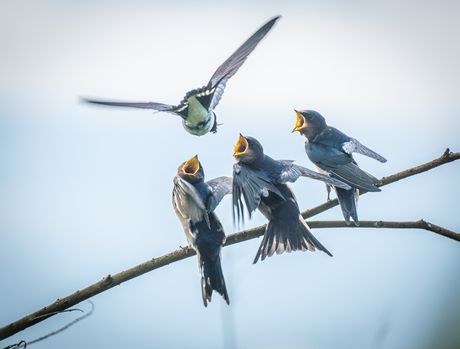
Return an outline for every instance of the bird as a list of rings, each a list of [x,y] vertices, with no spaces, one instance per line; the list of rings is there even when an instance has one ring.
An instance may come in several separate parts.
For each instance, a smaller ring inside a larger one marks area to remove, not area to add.
[[[211,300],[213,290],[219,293],[229,305],[229,299],[221,264],[221,248],[227,239],[222,225],[214,211],[225,195],[230,194],[232,189],[232,178],[223,176],[205,182],[204,171],[197,155],[180,165],[174,178],[174,183],[172,199],[172,204],[177,215],[182,224],[188,242],[188,246],[194,249],[197,253],[199,268],[201,275],[202,298],[205,308]]]
[[[277,16],[266,23],[259,29],[245,42],[221,65],[218,68],[212,76],[207,85],[187,92],[182,101],[177,106],[161,103],[151,102],[141,103],[104,101],[82,98],[83,102],[112,106],[142,108],[171,113],[181,117],[183,126],[187,132],[193,135],[201,136],[211,132],[216,133],[218,125],[216,115],[213,111],[220,101],[228,80],[236,73],[259,43],[271,29],[275,23],[281,16]]]
[[[280,254],[293,251],[320,250],[332,257],[331,253],[313,236],[307,224],[301,216],[298,204],[293,192],[286,183],[295,181],[302,176],[323,181],[345,189],[350,189],[350,186],[338,180],[310,170],[304,167],[295,164],[290,160],[275,160],[265,154],[262,146],[258,140],[249,136],[240,135],[234,151],[234,157],[236,162],[233,166],[233,218],[235,222],[235,210],[239,221],[244,221],[244,211],[243,198],[250,218],[253,211],[258,209],[268,220],[263,239],[257,251],[253,264],[257,263],[259,259],[263,260],[275,253]]]
[[[297,116],[296,126],[292,132],[298,131],[302,135],[306,137],[305,148],[307,155],[320,172],[337,179],[353,187],[347,190],[333,186],[339,202],[346,224],[350,225],[350,218],[352,218],[356,226],[360,226],[357,213],[357,202],[359,195],[359,190],[373,192],[377,192],[382,191],[377,187],[383,183],[372,175],[362,170],[354,159],[352,154],[355,152],[372,158],[382,163],[387,161],[385,158],[363,145],[356,139],[348,136],[342,132],[335,128],[327,125],[324,117],[316,111],[310,110],[302,110],[298,111],[294,109]],[[330,199],[330,187],[327,187],[328,197],[328,202]]]

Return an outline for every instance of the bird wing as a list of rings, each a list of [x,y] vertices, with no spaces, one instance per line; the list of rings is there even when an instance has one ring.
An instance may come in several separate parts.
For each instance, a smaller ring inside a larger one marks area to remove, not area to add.
[[[87,99],[82,99],[84,102],[102,105],[114,106],[125,107],[129,107],[147,109],[151,109],[159,111],[167,112],[184,117],[180,112],[182,106],[174,106],[166,104],[153,102],[122,102],[102,101]]]
[[[233,165],[233,217],[235,221],[235,208],[237,212],[238,220],[242,219],[244,223],[244,210],[242,196],[243,196],[250,218],[253,211],[257,209],[260,203],[262,196],[266,197],[269,195],[269,191],[278,195],[284,199],[284,197],[275,185],[272,183],[267,175],[260,171],[250,168],[244,164],[238,163]]]
[[[385,163],[387,160],[383,157],[377,153],[363,145],[357,140],[353,138],[350,138],[350,141],[346,142],[342,144],[342,149],[348,154],[350,154],[354,152],[367,156],[376,160],[380,162]]]
[[[339,167],[335,170],[329,172],[330,175],[358,189],[363,190],[374,192],[382,191],[374,185],[380,185],[381,183],[377,178],[359,168],[356,163],[353,162]]]
[[[211,78],[207,86],[207,88],[211,91],[210,95],[209,104],[201,104],[210,111],[214,109],[218,104],[221,98],[227,83],[228,79],[232,77],[239,69],[243,64],[247,58],[272,27],[280,16],[277,16],[265,24],[239,47],[224,63],[220,65]]]
[[[305,146],[307,154],[311,161],[317,166],[326,171],[331,176],[351,186],[362,190],[371,191],[381,191],[375,185],[381,184],[381,182],[373,176],[366,172],[360,169],[350,154],[348,154],[333,147],[329,147],[319,144],[313,144],[307,142]]]
[[[231,177],[227,177],[220,177],[207,181],[206,184],[210,187],[211,193],[207,200],[206,207],[208,213],[213,212],[225,195],[232,193],[232,183],[233,181]]]
[[[323,144],[319,144],[306,142],[305,147],[306,152],[309,158],[313,163],[321,168],[326,171],[329,171],[337,169],[337,167],[345,165],[349,163],[354,162],[352,156],[332,146],[327,146]]]
[[[349,185],[337,179],[335,179],[327,175],[322,174],[299,165],[294,164],[292,160],[279,160],[277,161],[283,164],[283,170],[280,181],[284,183],[289,182],[294,182],[300,177],[307,177],[312,179],[319,180],[337,187],[342,188],[348,190],[352,188]]]
[[[184,220],[190,220],[195,223],[199,222],[205,219],[209,227],[210,226],[208,214],[205,205],[195,188],[190,184],[178,176],[174,177],[173,200],[173,204],[176,211]]]

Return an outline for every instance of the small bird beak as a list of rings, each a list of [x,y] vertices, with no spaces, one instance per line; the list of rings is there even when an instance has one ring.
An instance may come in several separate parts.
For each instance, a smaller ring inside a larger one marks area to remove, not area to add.
[[[295,112],[297,116],[297,119],[295,127],[292,132],[299,131],[303,128],[306,127],[306,122],[304,116],[296,110],[294,109]]]
[[[187,174],[190,175],[194,175],[199,169],[199,163],[197,155],[196,156],[187,161],[183,167],[183,171]]]
[[[234,155],[240,155],[244,153],[247,149],[248,147],[248,143],[244,137],[240,134],[240,136],[236,145],[233,156]]]

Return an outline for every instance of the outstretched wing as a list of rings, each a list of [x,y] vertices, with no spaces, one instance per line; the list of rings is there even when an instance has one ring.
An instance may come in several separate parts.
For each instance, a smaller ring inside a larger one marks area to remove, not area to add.
[[[125,107],[129,107],[146,109],[150,109],[167,112],[184,117],[180,112],[180,106],[176,107],[171,105],[161,103],[151,102],[126,102],[104,101],[94,100],[82,98],[84,102],[102,105],[112,106]]]
[[[231,177],[227,177],[220,177],[207,181],[206,184],[210,187],[211,193],[207,200],[206,207],[208,214],[214,211],[224,196],[232,193],[232,185],[233,181]]]
[[[328,176],[309,169],[299,165],[294,164],[292,160],[278,160],[283,166],[283,172],[281,173],[280,182],[284,183],[289,182],[294,182],[300,177],[307,177],[312,179],[319,180],[337,187],[342,188],[348,190],[352,188],[349,185],[337,179],[332,178]]]
[[[238,163],[233,165],[233,218],[235,222],[235,208],[237,212],[238,221],[242,220],[244,223],[244,213],[243,196],[250,218],[253,211],[258,208],[262,196],[267,197],[271,191],[284,199],[284,197],[275,185],[271,183],[270,178],[260,171],[254,170],[243,164]]]
[[[357,140],[353,138],[350,138],[350,141],[343,143],[342,147],[344,151],[348,154],[350,154],[354,152],[367,156],[376,160],[380,162],[385,163],[387,160],[383,157],[377,153],[363,145]]]
[[[202,105],[210,111],[214,109],[218,104],[221,98],[227,83],[228,79],[232,77],[236,73],[259,43],[270,30],[280,16],[277,16],[265,24],[235,51],[216,71],[211,78],[208,84],[208,88],[213,91],[208,105],[204,104]]]

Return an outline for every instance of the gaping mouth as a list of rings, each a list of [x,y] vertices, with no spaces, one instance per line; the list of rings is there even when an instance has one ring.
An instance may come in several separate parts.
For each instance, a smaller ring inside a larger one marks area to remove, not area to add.
[[[199,170],[199,162],[197,156],[196,154],[196,156],[187,161],[183,167],[183,170],[186,174],[193,175]]]
[[[244,137],[240,134],[240,136],[237,143],[234,151],[234,155],[240,155],[244,153],[247,149],[248,147],[248,143]]]
[[[306,124],[305,117],[296,110],[294,109],[295,113],[296,111],[297,119],[295,127],[292,132],[297,131],[298,131],[306,126]]]

